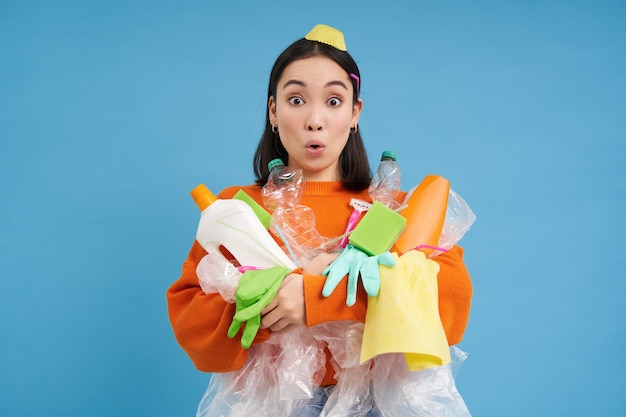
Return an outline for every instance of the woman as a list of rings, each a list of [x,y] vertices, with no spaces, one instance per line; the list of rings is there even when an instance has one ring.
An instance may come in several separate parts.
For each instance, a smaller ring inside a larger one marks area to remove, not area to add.
[[[291,168],[301,169],[306,182],[300,204],[310,207],[316,215],[316,226],[320,235],[331,238],[342,235],[352,210],[350,203],[353,198],[369,201],[368,188],[371,176],[367,157],[358,126],[363,103],[360,97],[361,77],[358,67],[346,49],[341,31],[319,24],[304,38],[290,45],[276,60],[270,75],[265,129],[254,158],[255,185],[228,187],[217,196],[222,199],[231,198],[240,188],[262,205],[262,188],[268,178],[268,162],[279,157]],[[214,373],[232,372],[243,368],[250,351],[242,347],[239,338],[229,338],[227,334],[235,313],[235,305],[227,302],[217,293],[205,294],[198,283],[197,266],[207,252],[195,241],[183,266],[181,277],[172,285],[167,294],[170,320],[177,340],[199,370]],[[368,297],[360,285],[357,291],[356,302],[351,308],[346,305],[347,287],[344,279],[328,297],[321,296],[326,277],[321,274],[337,255],[324,254],[286,276],[273,300],[261,313],[261,325],[250,350],[265,343],[273,333],[282,334],[294,329],[336,322],[364,323]],[[463,261],[463,250],[457,246],[435,258],[440,268],[438,277],[440,316],[449,346],[461,341],[468,320],[471,296],[471,281]],[[318,415],[337,380],[330,351],[326,350],[325,368],[316,397],[317,406],[309,404],[294,412],[294,416]],[[374,405],[369,415],[379,415]]]

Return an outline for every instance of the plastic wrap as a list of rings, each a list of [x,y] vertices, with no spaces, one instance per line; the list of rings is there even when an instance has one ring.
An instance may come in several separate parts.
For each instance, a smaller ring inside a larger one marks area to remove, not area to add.
[[[267,342],[250,347],[245,367],[236,372],[213,374],[208,387],[198,407],[197,417],[291,417],[314,395],[326,372],[326,348],[331,352],[337,382],[322,410],[321,417],[365,417],[375,402],[383,417],[423,416],[434,417],[466,417],[470,415],[455,385],[452,371],[457,370],[468,355],[454,347],[450,348],[452,362],[446,365],[415,372],[408,372],[405,358],[402,353],[383,354],[359,365],[364,325],[356,322],[341,321],[327,323],[310,328],[299,327],[287,332],[274,333]],[[239,275],[236,268],[223,265],[221,258],[206,255],[198,266],[197,272],[203,288],[220,293],[226,300],[234,290]]]
[[[314,336],[311,330],[303,327],[284,333],[276,333],[265,343],[252,346],[249,350],[247,361],[241,370],[229,373],[213,374],[206,392],[198,408],[197,416],[210,417],[262,417],[266,416],[287,417],[310,398],[312,398],[325,373],[325,356],[323,346]]]
[[[466,353],[453,346],[450,350],[452,360],[450,364],[417,372],[408,372],[402,354],[395,354],[387,355],[375,361],[372,370],[372,391],[374,400],[384,417],[469,417],[470,413],[456,387],[453,372],[453,368],[457,369],[466,358]]]
[[[440,417],[470,417],[469,412],[456,388],[452,370],[458,368],[468,355],[457,348],[451,347],[452,364],[416,372],[408,372],[403,354],[389,354],[380,356],[361,365],[358,360],[363,330],[361,323],[343,321],[323,324],[310,329],[300,328],[284,333],[276,333],[267,342],[250,348],[248,359],[242,370],[221,374],[214,374],[198,408],[197,417],[286,417],[295,416],[297,412],[315,392],[325,372],[325,346],[332,354],[337,383],[327,400],[320,417],[365,417],[375,402],[383,417],[408,417],[417,416]]]
[[[462,197],[450,189],[446,214],[443,227],[439,241],[438,246],[445,249],[449,249],[459,242],[472,225],[476,219],[474,212]]]
[[[219,293],[226,302],[235,303],[235,294],[239,280],[242,274],[234,265],[226,260],[221,256],[212,253],[204,256],[201,260],[196,269],[197,274],[200,286],[205,293]]]

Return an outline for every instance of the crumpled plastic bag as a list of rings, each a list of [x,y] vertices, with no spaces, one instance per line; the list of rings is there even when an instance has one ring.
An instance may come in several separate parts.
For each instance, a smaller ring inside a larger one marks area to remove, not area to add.
[[[201,289],[207,294],[214,293],[219,293],[226,302],[235,303],[235,296],[238,283],[242,275],[234,265],[222,257],[211,253],[203,257],[197,266],[196,271]]]
[[[247,360],[243,368],[237,371],[228,373],[213,374],[208,387],[198,407],[197,416],[210,417],[262,417],[266,416],[287,417],[295,410],[313,396],[325,374],[325,357],[323,347],[314,339],[312,334],[307,328],[301,327],[285,333],[274,333],[267,342],[250,347]]]
[[[466,201],[457,193],[450,189],[449,193],[448,202],[445,219],[439,241],[438,246],[445,249],[449,249],[459,242],[472,225],[476,219],[476,216]]]
[[[345,321],[327,323],[311,328],[299,328],[283,333],[275,333],[267,342],[250,347],[248,359],[242,369],[235,372],[212,375],[209,385],[198,407],[197,417],[292,417],[312,397],[324,375],[325,369],[325,347],[332,353],[337,382],[322,411],[320,417],[365,417],[375,403],[384,417],[409,417],[416,416],[439,417],[470,417],[469,412],[456,388],[452,370],[465,360],[466,355],[456,347],[451,348],[452,364],[415,372],[408,372],[403,354],[390,354],[382,355],[361,365],[359,359],[364,324]]]
[[[470,417],[469,411],[456,387],[454,379],[454,372],[467,357],[466,353],[455,347],[450,347],[450,354],[453,362],[447,365],[414,372],[408,371],[403,355],[399,354],[386,355],[382,360],[376,360],[372,369],[372,391],[374,400],[384,417]]]

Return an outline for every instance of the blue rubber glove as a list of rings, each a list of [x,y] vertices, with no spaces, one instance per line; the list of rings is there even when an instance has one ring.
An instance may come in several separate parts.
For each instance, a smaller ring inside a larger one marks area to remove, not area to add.
[[[377,296],[380,288],[380,282],[379,265],[394,266],[396,262],[394,256],[388,251],[374,256],[370,256],[355,247],[351,245],[347,245],[340,255],[321,273],[328,276],[322,291],[323,296],[328,297],[333,291],[346,274],[348,274],[348,283],[346,304],[350,306],[354,305],[356,301],[356,294],[359,274],[364,288],[369,296]]]
[[[231,338],[235,337],[239,331],[243,323],[247,323],[246,324],[242,333],[241,344],[246,349],[250,347],[260,327],[261,319],[261,312],[274,298],[284,278],[289,274],[290,270],[287,268],[278,266],[267,269],[246,271],[240,279],[236,292],[236,312],[228,332],[228,337]]]

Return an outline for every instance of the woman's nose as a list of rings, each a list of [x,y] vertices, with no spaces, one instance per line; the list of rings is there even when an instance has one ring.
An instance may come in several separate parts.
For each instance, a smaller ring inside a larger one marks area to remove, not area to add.
[[[307,130],[312,131],[318,130],[316,131],[322,130],[322,126],[321,125],[309,124],[307,126]]]
[[[306,123],[306,129],[309,131],[317,131],[322,130],[323,126],[322,119],[321,115],[319,111],[313,108]]]

